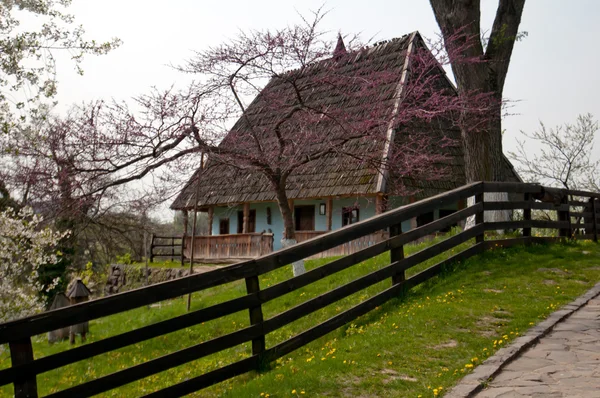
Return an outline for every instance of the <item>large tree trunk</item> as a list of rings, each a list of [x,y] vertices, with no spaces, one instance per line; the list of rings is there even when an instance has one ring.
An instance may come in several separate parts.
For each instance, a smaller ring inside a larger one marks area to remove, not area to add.
[[[285,180],[273,181],[275,187],[278,206],[280,210],[284,224],[283,236],[281,242],[283,248],[295,245],[297,242],[295,236],[295,228],[292,210],[289,203],[285,189]],[[293,272],[293,276],[297,276],[306,272],[303,259],[292,263]]]
[[[504,84],[514,44],[518,35],[518,30],[525,0],[500,0],[491,33],[485,51],[480,36],[481,32],[480,21],[480,0],[430,0],[437,22],[441,29],[450,58],[453,72],[457,83],[459,94],[463,95],[475,92],[491,94],[496,102],[488,123],[482,129],[474,130],[463,128],[462,138],[465,155],[465,176],[467,182],[482,181],[501,181],[505,179],[503,163],[501,119],[501,103]],[[468,119],[463,122],[469,126]],[[464,45],[468,40],[470,45]]]
[[[461,131],[465,165],[465,177],[467,183],[478,181],[504,181],[507,177],[504,172],[504,159],[502,147],[501,106],[504,85],[514,44],[518,36],[518,30],[525,0],[500,0],[490,36],[485,50],[481,39],[480,12],[480,0],[430,0],[437,21],[443,35],[460,96],[476,92],[490,94],[493,100],[492,111],[483,127],[478,129],[471,129],[475,124],[469,122],[469,117],[466,113]],[[511,215],[510,211],[495,211],[485,213],[485,221],[507,221]],[[509,199],[505,193],[488,193],[483,200],[490,201],[503,201]],[[474,225],[474,218],[467,221],[467,227]],[[474,198],[469,198],[469,205],[474,204]]]

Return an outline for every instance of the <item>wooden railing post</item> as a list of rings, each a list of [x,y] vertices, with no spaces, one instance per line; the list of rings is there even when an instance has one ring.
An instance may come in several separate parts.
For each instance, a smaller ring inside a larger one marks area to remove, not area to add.
[[[184,232],[183,236],[182,234],[180,249],[181,267],[184,267],[184,252],[185,248],[186,232]]]
[[[262,305],[259,303],[258,305],[249,308],[250,323],[251,325],[262,324],[264,319],[263,318]],[[265,336],[262,332],[260,336],[252,340],[252,355],[258,355],[262,354],[265,350]],[[250,294],[258,293],[260,289],[258,276],[251,276],[246,278],[245,278],[247,293]]]
[[[484,222],[484,210],[479,211],[475,216],[475,223],[476,225],[483,224]],[[475,195],[475,204],[484,202],[484,192]],[[483,232],[475,237],[476,241],[476,243],[480,243],[484,242],[485,238],[484,232]]]
[[[150,251],[149,255],[150,259],[150,262],[153,262],[154,256],[153,250],[154,248],[154,242],[155,236],[153,232],[151,235]]]
[[[171,261],[174,261],[175,252],[174,247],[175,249],[175,239],[172,235],[171,240]]]
[[[390,257],[391,263],[403,260],[404,258],[404,254],[403,245],[398,247],[390,250]],[[405,271],[400,271],[392,276],[392,285],[396,285],[405,281]],[[400,235],[402,232],[402,228],[401,223],[390,227],[390,238],[396,236]]]
[[[570,210],[569,212],[570,207],[568,203],[568,195],[565,194],[562,198],[560,202],[561,203],[561,207],[566,204],[568,209],[566,211],[558,209],[557,213],[557,217],[559,222],[570,222]],[[559,237],[570,237],[570,228],[559,228]]]
[[[15,341],[9,342],[9,346],[11,355],[11,359],[13,367],[31,362],[34,360],[31,339],[27,337]],[[14,381],[14,394],[15,398],[25,398],[38,397],[36,379],[35,375]]]
[[[598,242],[598,232],[597,211],[597,201],[596,199],[592,197],[591,199],[592,205],[592,211],[593,217],[592,215],[593,231],[593,240],[594,242]]]
[[[527,222],[531,221],[531,217],[532,213],[531,207],[524,209],[523,216],[524,221]],[[523,230],[523,237],[531,237],[531,228],[530,226],[528,227],[524,227]],[[526,193],[525,192],[524,197],[525,202],[530,203],[532,200],[532,196],[530,193]]]

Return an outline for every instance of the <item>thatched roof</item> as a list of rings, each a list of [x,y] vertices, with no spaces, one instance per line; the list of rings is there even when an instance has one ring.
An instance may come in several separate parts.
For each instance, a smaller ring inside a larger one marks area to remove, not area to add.
[[[305,99],[313,107],[344,108],[344,117],[349,117],[355,122],[372,117],[372,109],[377,106],[384,112],[393,112],[397,89],[400,82],[402,69],[408,62],[410,48],[414,45],[425,46],[417,31],[408,35],[377,44],[372,47],[351,53],[346,52],[339,40],[334,57],[295,73],[302,73],[304,87],[310,87]],[[386,184],[382,184],[382,176],[379,170],[347,157],[343,158],[336,154],[331,155],[312,161],[293,172],[287,180],[286,191],[289,199],[318,198],[337,196],[353,196],[372,195],[386,192]],[[247,202],[272,201],[276,199],[274,190],[266,177],[258,172],[219,163],[209,159],[205,168],[196,172],[172,204],[171,209],[191,209],[196,197],[198,206],[235,204]],[[278,78],[273,78],[247,109],[245,114],[234,126],[221,145],[231,145],[235,137],[243,134],[249,121],[260,130],[268,131],[278,119],[282,111],[265,103],[271,93],[276,93],[293,104],[295,93]],[[387,81],[371,93],[359,98],[340,95],[321,82],[324,74],[332,72],[331,65],[339,69],[341,74],[349,70],[370,74],[394,71],[395,80]],[[446,164],[440,165],[451,171],[451,178],[434,181],[424,181],[420,179],[403,178],[403,185],[425,196],[452,189],[465,183],[462,147],[458,144],[445,147],[439,150],[448,155]],[[352,143],[354,151],[359,150],[384,155],[384,149],[381,144],[357,140]],[[324,136],[340,134],[335,124],[319,121],[319,128]],[[444,130],[443,134],[460,141],[460,130]],[[447,83],[450,89],[454,89],[451,83]]]

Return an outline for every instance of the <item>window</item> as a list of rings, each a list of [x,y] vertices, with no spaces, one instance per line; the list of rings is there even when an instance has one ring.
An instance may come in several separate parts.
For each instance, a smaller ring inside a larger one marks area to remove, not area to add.
[[[219,223],[219,234],[223,235],[225,234],[229,234],[229,218],[220,218]]]
[[[321,203],[319,206],[319,215],[325,215],[326,213],[326,205],[325,203]]]
[[[342,208],[342,226],[346,226],[355,223],[359,221],[359,209],[356,207],[346,207]]]
[[[272,208],[268,207],[266,209],[266,214],[267,224],[270,225],[272,224],[272,218],[271,209]]]

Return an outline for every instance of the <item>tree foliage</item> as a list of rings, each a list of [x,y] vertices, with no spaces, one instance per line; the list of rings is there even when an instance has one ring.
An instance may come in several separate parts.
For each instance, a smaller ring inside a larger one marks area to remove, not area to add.
[[[520,132],[527,140],[518,140],[518,146],[516,152],[511,152],[510,157],[516,162],[519,173],[529,181],[567,189],[593,190],[599,193],[600,159],[594,159],[593,154],[594,141],[598,127],[598,123],[590,113],[577,116],[575,123],[566,123],[549,129],[540,121],[540,128],[532,133]],[[539,151],[532,151],[533,145],[541,147]]]
[[[27,315],[43,309],[45,304],[43,294],[55,288],[61,281],[59,277],[45,282],[41,282],[39,276],[45,266],[56,264],[60,261],[61,255],[55,248],[60,240],[67,236],[68,232],[56,232],[47,227],[43,227],[43,218],[33,213],[32,209],[26,207],[17,212],[12,207],[0,212],[0,322]]]
[[[23,108],[29,103],[34,113],[37,108],[36,104],[41,100],[53,97],[57,91],[57,84],[55,76],[56,60],[55,54],[59,51],[68,52],[78,73],[82,74],[81,62],[86,54],[100,55],[109,52],[121,43],[117,38],[103,43],[87,39],[83,27],[75,24],[75,19],[67,10],[72,0],[5,0],[0,3],[0,121],[3,132],[8,132],[14,125],[12,118],[14,110]],[[22,113],[21,122],[27,117]]]

